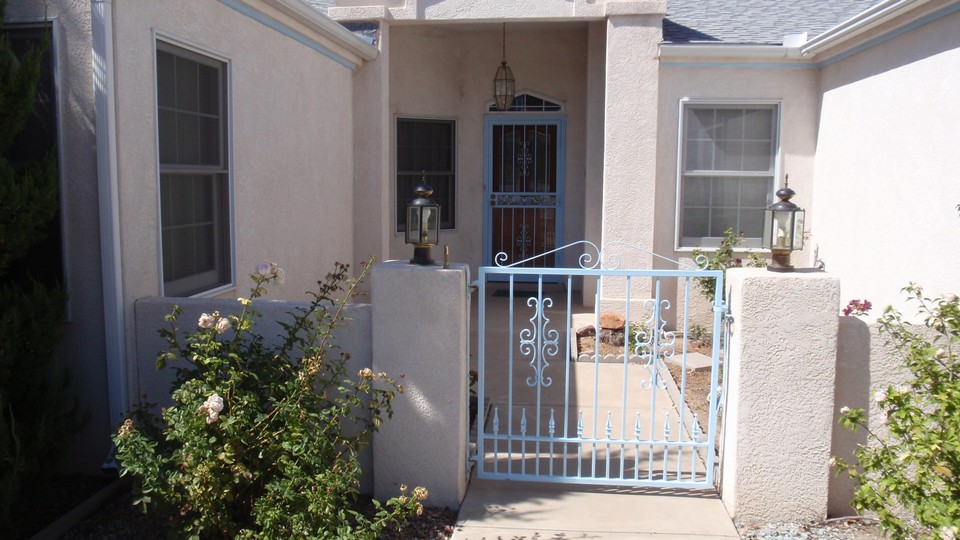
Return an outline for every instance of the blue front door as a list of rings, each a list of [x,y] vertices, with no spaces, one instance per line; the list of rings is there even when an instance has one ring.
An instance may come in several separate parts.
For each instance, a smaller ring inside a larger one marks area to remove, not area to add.
[[[563,220],[562,190],[563,186],[564,140],[564,121],[562,117],[520,117],[509,115],[487,116],[485,123],[485,156],[484,169],[485,201],[484,224],[485,264],[511,264],[523,261],[522,267],[553,267],[559,264],[552,250],[562,244],[561,227]]]

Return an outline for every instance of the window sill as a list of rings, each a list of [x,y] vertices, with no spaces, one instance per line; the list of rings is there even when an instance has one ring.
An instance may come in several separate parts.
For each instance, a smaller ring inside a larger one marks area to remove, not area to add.
[[[223,295],[228,292],[234,291],[237,289],[237,285],[233,283],[229,283],[215,288],[210,290],[195,294],[188,297],[189,298],[212,298],[217,297]]]

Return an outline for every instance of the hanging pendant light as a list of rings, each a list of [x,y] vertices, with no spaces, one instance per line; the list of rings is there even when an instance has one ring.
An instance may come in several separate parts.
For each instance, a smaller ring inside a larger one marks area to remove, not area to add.
[[[503,38],[502,51],[502,61],[500,66],[497,70],[494,82],[494,97],[498,111],[505,111],[509,109],[512,104],[515,94],[515,80],[511,69],[507,64],[505,57],[505,24],[504,22],[502,34]]]

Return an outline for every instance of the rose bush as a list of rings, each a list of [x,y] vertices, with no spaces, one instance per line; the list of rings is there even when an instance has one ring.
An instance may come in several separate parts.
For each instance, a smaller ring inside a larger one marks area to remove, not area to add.
[[[856,451],[854,464],[834,457],[838,475],[845,471],[854,481],[856,489],[852,503],[857,511],[876,514],[883,529],[896,538],[909,538],[922,535],[932,538],[954,539],[960,532],[960,349],[960,302],[955,294],[932,299],[924,296],[921,287],[912,284],[904,289],[919,306],[922,327],[906,322],[899,312],[888,307],[879,321],[880,329],[894,348],[903,354],[905,367],[910,371],[910,381],[905,384],[877,389],[872,396],[882,412],[881,427],[868,427],[865,409],[841,407],[841,423],[850,430],[867,429],[869,441]]]
[[[222,315],[218,312],[201,315],[194,331],[184,334],[177,328],[182,311],[178,306],[166,318],[171,328],[160,330],[170,347],[158,356],[157,367],[176,366],[172,406],[163,410],[159,421],[141,409],[123,424],[114,438],[123,475],[133,475],[140,494],[135,504],[166,514],[181,538],[376,538],[385,528],[397,526],[421,510],[427,490],[417,487],[408,495],[405,487],[398,496],[382,504],[374,500],[374,511],[363,513],[356,511],[360,473],[358,454],[385,417],[392,416],[391,402],[403,388],[384,373],[375,374],[367,367],[351,379],[346,372],[347,354],[336,352],[331,332],[343,323],[343,310],[370,263],[357,279],[347,279],[347,266],[340,264],[319,285],[308,306],[291,313],[292,321],[280,323],[285,331],[278,345],[270,345],[253,330],[261,314],[253,308],[269,282],[283,280],[283,270],[271,263],[259,265],[251,277],[255,285],[249,298],[238,298],[239,314]]]

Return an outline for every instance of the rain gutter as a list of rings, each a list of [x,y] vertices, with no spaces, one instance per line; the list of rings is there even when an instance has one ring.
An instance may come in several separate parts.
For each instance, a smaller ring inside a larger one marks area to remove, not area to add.
[[[112,0],[91,0],[92,49],[92,75],[93,79],[98,189],[105,348],[107,374],[109,417],[112,424],[118,424],[129,407],[128,401],[122,278],[122,259],[120,243],[119,190],[117,167],[117,152],[114,65],[113,14]]]
[[[808,41],[801,48],[801,54],[805,56],[817,54],[866,32],[900,15],[929,2],[931,0],[885,0],[819,35]]]

